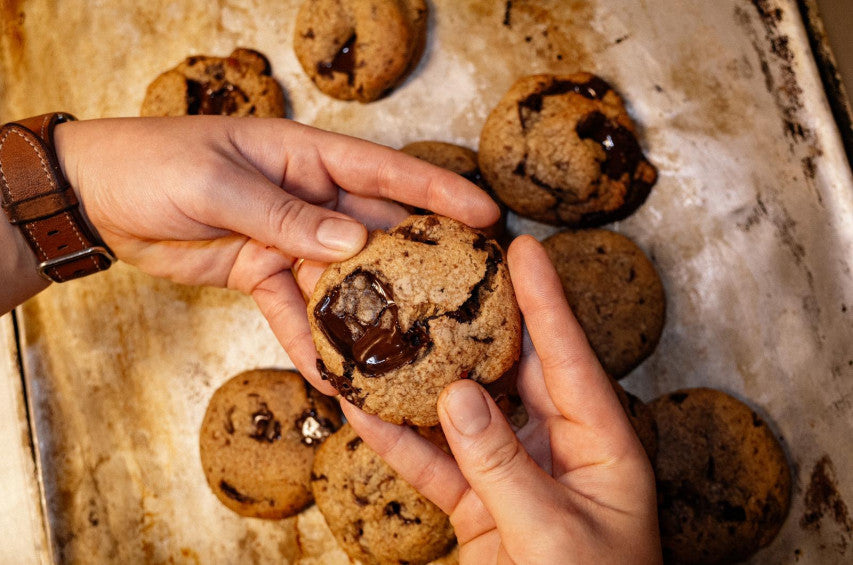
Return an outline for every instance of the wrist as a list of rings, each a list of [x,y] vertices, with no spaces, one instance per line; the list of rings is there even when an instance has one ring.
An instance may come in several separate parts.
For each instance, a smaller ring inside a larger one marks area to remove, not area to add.
[[[0,300],[0,314],[4,314],[48,286],[49,282],[38,274],[38,260],[30,248],[19,229],[8,221],[4,215],[0,214],[0,244],[4,252],[0,255]]]
[[[76,120],[58,124],[54,130],[54,145],[56,156],[62,171],[77,199],[79,213],[87,227],[99,241],[103,241],[98,229],[87,212],[87,204],[80,188],[79,168],[78,164],[79,144],[79,128],[82,124]]]
[[[42,275],[48,280],[62,282],[109,268],[113,259],[112,255],[91,231],[82,217],[75,192],[70,187],[61,169],[54,145],[54,127],[75,118],[67,114],[52,113],[2,125],[0,132],[0,183],[3,209],[12,228],[19,230],[17,235],[5,229],[4,242],[14,251],[4,264],[4,278],[12,279],[12,286],[2,291],[4,306],[30,296],[47,285],[32,283],[32,275]],[[31,254],[27,262],[27,254],[19,252],[19,243],[22,238],[28,246]],[[37,265],[35,271],[19,271],[32,264],[33,259]]]

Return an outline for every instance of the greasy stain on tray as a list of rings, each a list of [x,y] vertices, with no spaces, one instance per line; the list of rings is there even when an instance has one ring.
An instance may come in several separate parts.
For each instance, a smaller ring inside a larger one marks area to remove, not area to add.
[[[824,455],[815,464],[810,477],[804,500],[805,511],[799,522],[801,527],[805,530],[816,532],[820,531],[825,518],[832,520],[837,525],[841,535],[838,549],[844,554],[849,544],[853,539],[853,523],[847,506],[838,489],[836,470],[832,461],[828,455]]]
[[[779,27],[786,16],[786,12],[769,0],[750,0],[760,23],[760,32],[752,27],[752,17],[747,10],[739,6],[735,8],[735,20],[747,34],[752,44],[765,79],[766,90],[772,97],[782,120],[782,128],[792,150],[799,149],[799,156],[804,177],[808,180],[813,180],[815,176],[815,159],[823,154],[815,132],[803,123],[800,116],[803,105],[801,96],[804,91],[800,84],[794,67],[795,55],[791,47],[791,39],[780,31]],[[815,191],[819,204],[822,202],[819,192]],[[758,37],[762,31],[764,36]]]

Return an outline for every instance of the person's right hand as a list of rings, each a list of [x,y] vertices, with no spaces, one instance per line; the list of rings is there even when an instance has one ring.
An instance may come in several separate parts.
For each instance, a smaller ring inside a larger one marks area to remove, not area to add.
[[[315,365],[316,351],[310,336],[304,301],[290,270],[299,257],[324,263],[343,260],[357,253],[366,242],[367,228],[390,227],[408,215],[403,208],[390,199],[448,215],[478,228],[496,221],[499,211],[485,193],[458,175],[386,147],[281,119],[242,119],[207,116],[188,117],[93,120],[60,124],[54,133],[58,157],[71,186],[75,188],[91,223],[119,258],[149,273],[183,283],[211,285],[236,289],[252,295],[298,370],[321,391],[333,395],[331,386],[321,380]],[[34,285],[41,284],[33,266]]]
[[[654,564],[662,561],[657,520],[654,479],[650,463],[619,402],[609,380],[568,307],[559,280],[543,248],[529,235],[515,240],[508,250],[508,265],[528,333],[520,365],[518,388],[531,419],[516,435],[489,395],[475,381],[461,380],[451,384],[440,395],[438,407],[441,424],[455,459],[410,429],[386,423],[342,401],[345,414],[359,435],[411,484],[449,515],[460,545],[460,563],[475,565],[499,563],[560,564]]]

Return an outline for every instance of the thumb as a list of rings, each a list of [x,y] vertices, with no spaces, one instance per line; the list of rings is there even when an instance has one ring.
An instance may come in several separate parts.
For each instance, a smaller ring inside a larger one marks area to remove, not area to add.
[[[482,387],[470,380],[460,380],[449,385],[439,397],[438,412],[445,435],[462,473],[493,518],[500,531],[529,531],[530,526],[544,519],[541,509],[552,503],[555,496],[555,481],[536,464],[526,451],[492,399]]]

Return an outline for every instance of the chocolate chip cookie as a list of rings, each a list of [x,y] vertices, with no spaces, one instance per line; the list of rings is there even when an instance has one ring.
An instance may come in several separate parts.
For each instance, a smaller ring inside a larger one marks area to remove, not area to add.
[[[401,148],[402,152],[456,173],[477,185],[496,199],[493,192],[482,175],[478,164],[477,153],[470,149],[459,145],[438,141],[419,141],[408,144]],[[506,223],[506,207],[499,204],[502,213],[498,221],[493,225],[483,230],[488,236],[496,239],[504,234]],[[418,208],[411,208],[411,213],[420,214],[426,214],[432,212]]]
[[[591,229],[572,232],[566,231],[558,233],[544,240],[543,244],[561,280],[568,303],[607,373],[616,378],[623,377],[653,352],[661,334],[665,318],[665,298],[663,286],[654,266],[641,249],[625,236],[607,230]]]
[[[448,516],[404,481],[372,450],[361,440],[349,425],[345,424],[320,447],[315,458],[311,481],[316,503],[337,541],[350,557],[365,564],[424,564],[447,553],[455,544],[455,536]]]
[[[791,475],[785,454],[779,442],[763,420],[748,406],[723,392],[706,388],[680,390],[663,396],[650,403],[658,428],[658,454],[654,464],[657,483],[660,526],[665,559],[669,563],[721,564],[744,560],[775,537],[787,515],[790,501]]]
[[[394,87],[417,62],[425,44],[427,21],[427,7],[424,0],[308,0],[301,5],[296,21],[294,37],[294,50],[303,69],[320,90],[332,97],[344,100],[357,100],[364,103],[381,98]]]
[[[149,85],[141,110],[141,116],[217,115],[268,117],[284,117],[286,111],[284,95],[280,85],[272,78],[270,65],[265,55],[250,49],[238,48],[225,58],[201,55],[191,56],[172,69],[161,74]]]
[[[597,226],[626,217],[644,202],[657,178],[657,170],[646,159],[636,138],[635,129],[621,98],[607,82],[589,73],[578,73],[564,76],[542,74],[524,77],[516,82],[489,115],[481,133],[479,152],[479,164],[484,176],[500,200],[518,214],[543,222],[575,228]]]
[[[611,383],[615,390],[620,402],[650,461],[654,461],[657,453],[657,428],[651,408],[634,395],[626,391],[618,382],[611,378]]]
[[[252,517],[278,519],[295,514],[311,502],[310,473],[317,447],[342,424],[338,404],[314,390],[296,372],[271,369],[260,369],[245,372],[233,377],[218,389],[211,398],[201,427],[200,450],[202,465],[210,487],[222,503],[239,514]]]
[[[482,383],[493,382],[506,372],[519,357],[521,332],[520,317],[501,247],[481,233],[451,219],[434,215],[412,216],[388,232],[373,232],[365,248],[350,260],[330,265],[321,277],[308,304],[308,316],[319,355],[319,372],[350,402],[390,422],[429,426],[438,424],[436,404],[439,393],[447,384],[465,377]]]

